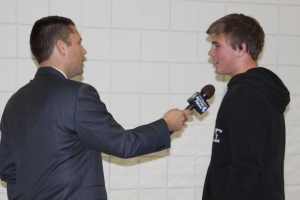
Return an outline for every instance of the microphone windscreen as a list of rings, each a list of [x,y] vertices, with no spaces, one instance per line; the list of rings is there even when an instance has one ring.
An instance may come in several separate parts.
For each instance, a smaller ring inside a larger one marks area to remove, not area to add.
[[[202,92],[206,94],[207,98],[208,99],[209,99],[214,95],[215,91],[215,87],[214,86],[209,84],[209,85],[204,86],[201,91]]]

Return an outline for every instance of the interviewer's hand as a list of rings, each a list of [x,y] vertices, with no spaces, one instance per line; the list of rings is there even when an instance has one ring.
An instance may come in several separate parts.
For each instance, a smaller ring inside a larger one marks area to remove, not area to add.
[[[182,126],[183,126],[185,121],[187,121],[187,115],[191,115],[195,112],[192,110],[186,110],[172,109],[170,110],[164,114],[163,118],[166,122],[168,126],[170,132],[178,131],[181,130]]]

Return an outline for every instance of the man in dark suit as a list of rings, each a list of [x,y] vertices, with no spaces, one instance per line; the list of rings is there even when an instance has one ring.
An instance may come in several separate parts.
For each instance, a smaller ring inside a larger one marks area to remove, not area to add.
[[[194,111],[173,109],[169,111],[160,120],[129,130],[124,130],[122,126],[118,124],[107,110],[105,105],[101,100],[96,90],[90,85],[68,79],[83,73],[83,62],[86,51],[81,44],[81,37],[71,20],[63,17],[51,16],[40,19],[34,25],[30,37],[31,50],[40,65],[34,78],[11,97],[6,106],[1,121],[1,142],[0,165],[1,179],[7,183],[8,199],[47,200],[77,199],[75,200],[107,199],[105,188],[101,156],[100,152],[119,157],[128,158],[163,150],[170,147],[170,132],[180,130],[186,120],[186,115],[190,115]]]

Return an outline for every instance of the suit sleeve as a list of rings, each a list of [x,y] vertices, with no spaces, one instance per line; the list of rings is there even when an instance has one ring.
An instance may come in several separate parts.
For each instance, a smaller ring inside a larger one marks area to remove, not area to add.
[[[266,113],[263,104],[258,98],[242,95],[233,98],[228,104],[225,111],[225,120],[229,131],[232,156],[232,164],[230,168],[230,177],[228,181],[228,199],[233,200],[248,200],[253,199],[254,193],[261,178],[261,172],[263,167],[262,160],[266,135]]]
[[[100,152],[119,157],[126,158],[138,156],[163,150],[170,147],[170,133],[166,123],[162,118],[156,121],[130,130],[125,130],[121,125],[116,122],[112,116],[107,110],[105,104],[101,101],[97,92],[91,85],[83,84],[80,88],[76,97],[75,120],[75,128],[78,135],[86,144],[90,148]]]
[[[7,183],[7,193],[8,199],[11,199],[11,197],[13,193],[16,186],[16,166],[13,159],[12,153],[8,139],[4,129],[3,120],[1,123],[1,136],[0,155],[0,172],[1,180]]]

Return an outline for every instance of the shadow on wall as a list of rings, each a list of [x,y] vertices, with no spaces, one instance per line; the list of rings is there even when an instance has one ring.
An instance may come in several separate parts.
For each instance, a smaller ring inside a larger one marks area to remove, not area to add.
[[[2,181],[1,182],[1,187],[6,188],[7,188],[7,183]]]
[[[287,105],[286,109],[284,113],[284,117],[286,117],[286,116],[290,110],[290,104],[288,104],[288,107]]]

